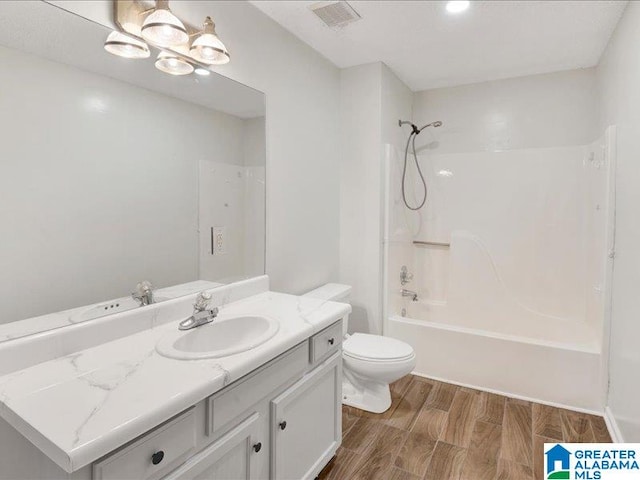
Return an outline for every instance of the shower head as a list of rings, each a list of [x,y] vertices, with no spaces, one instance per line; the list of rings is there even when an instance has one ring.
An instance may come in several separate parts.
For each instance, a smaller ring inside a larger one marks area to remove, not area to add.
[[[399,126],[405,125],[406,124],[410,125],[412,129],[412,133],[416,135],[418,134],[424,129],[428,127],[432,127],[437,128],[443,125],[442,121],[435,121],[426,125],[422,126],[424,127],[419,128],[414,124],[412,122],[408,121],[399,120],[398,122]]]
[[[418,133],[424,129],[428,127],[432,127],[437,128],[442,126],[443,125],[442,121],[435,121],[433,122],[428,124],[418,129]]]

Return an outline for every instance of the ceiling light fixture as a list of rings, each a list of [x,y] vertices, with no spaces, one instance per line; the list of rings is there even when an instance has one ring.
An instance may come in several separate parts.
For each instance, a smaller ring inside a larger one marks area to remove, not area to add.
[[[194,67],[185,60],[174,53],[170,52],[162,51],[158,56],[155,63],[156,68],[165,73],[177,76],[188,75],[194,71]]]
[[[446,6],[446,10],[450,13],[460,13],[468,9],[470,5],[470,0],[452,0],[447,2]]]
[[[228,63],[231,58],[225,46],[215,32],[215,25],[211,17],[207,16],[204,22],[203,30],[195,40],[192,45],[190,51],[190,55],[195,59],[203,63],[210,65],[219,65]]]
[[[150,55],[150,51],[147,44],[140,40],[136,39],[118,31],[114,31],[109,34],[104,44],[104,47],[106,51],[114,55],[130,59],[137,59],[148,58]]]
[[[188,43],[189,37],[187,30],[181,20],[176,17],[170,10],[168,4],[168,0],[157,0],[155,10],[145,18],[141,30],[142,37],[149,42],[157,45],[161,47],[174,47]]]
[[[194,73],[201,76],[209,76],[211,72],[207,69],[206,68],[198,67],[197,69],[196,67]]]

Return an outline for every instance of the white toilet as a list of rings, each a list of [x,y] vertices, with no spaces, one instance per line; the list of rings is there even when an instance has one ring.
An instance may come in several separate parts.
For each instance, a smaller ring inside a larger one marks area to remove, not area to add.
[[[397,380],[412,371],[416,363],[415,354],[412,347],[404,342],[388,337],[377,335],[358,333],[347,335],[348,318],[344,318],[343,323],[343,403],[357,408],[375,413],[381,413],[387,410],[391,404],[391,398],[389,384]],[[327,284],[304,295],[330,301],[350,303],[351,286],[336,284]]]

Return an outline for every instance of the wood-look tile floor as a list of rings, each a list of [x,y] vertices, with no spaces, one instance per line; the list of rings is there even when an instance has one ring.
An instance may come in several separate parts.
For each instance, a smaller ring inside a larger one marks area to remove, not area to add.
[[[543,443],[548,442],[611,442],[603,418],[510,398],[409,375],[392,384],[392,405],[387,412],[377,415],[343,405],[343,442],[335,457],[319,475],[320,480],[536,480],[543,478]]]

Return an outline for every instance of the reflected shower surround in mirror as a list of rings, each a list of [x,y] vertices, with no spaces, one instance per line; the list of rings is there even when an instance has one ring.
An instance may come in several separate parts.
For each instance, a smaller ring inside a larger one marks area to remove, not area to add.
[[[161,49],[155,63],[156,68],[165,73],[178,76],[191,74],[197,68],[206,68],[213,65],[220,65],[228,63],[230,59],[229,52],[216,33],[214,23],[211,17],[206,17],[200,29],[183,22],[170,11],[168,0],[157,0],[154,7],[148,9],[147,3],[140,0],[114,0],[114,10],[116,21],[120,31],[113,31],[104,43],[105,50],[115,55],[130,59],[144,59],[150,56],[149,44]]]

